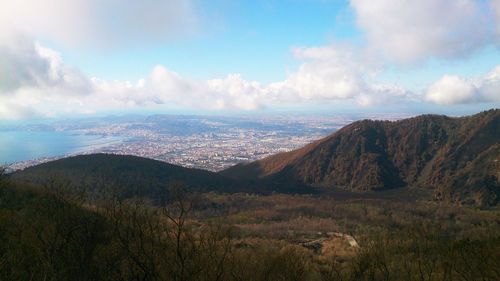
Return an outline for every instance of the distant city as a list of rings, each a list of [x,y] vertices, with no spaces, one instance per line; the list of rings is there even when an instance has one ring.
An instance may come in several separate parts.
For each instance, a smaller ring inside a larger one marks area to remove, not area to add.
[[[131,115],[127,116],[68,120],[62,120],[46,124],[13,125],[0,127],[0,131],[14,130],[60,132],[71,132],[76,134],[120,137],[122,141],[114,142],[84,151],[48,157],[43,157],[15,163],[9,163],[5,166],[8,171],[13,171],[48,161],[79,154],[101,153],[127,154],[150,158],[187,167],[204,169],[212,171],[219,171],[241,162],[257,160],[273,154],[293,150],[331,134],[340,128],[354,121],[362,119],[372,119],[395,120],[409,117],[408,114],[369,114],[362,116],[351,116],[347,115],[331,116],[269,116],[261,117],[247,116],[241,117],[182,115],[163,115],[141,116]]]

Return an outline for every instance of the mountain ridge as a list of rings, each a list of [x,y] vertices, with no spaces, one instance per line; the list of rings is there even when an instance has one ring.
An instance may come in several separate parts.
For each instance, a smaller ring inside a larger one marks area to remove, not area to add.
[[[396,121],[361,120],[348,125],[328,136],[296,150],[270,156],[261,160],[239,164],[218,173],[183,167],[155,160],[127,155],[102,154],[84,155],[57,160],[32,167],[11,174],[12,180],[42,184],[53,178],[58,178],[73,185],[99,191],[104,186],[120,186],[125,196],[143,196],[154,198],[171,184],[182,183],[190,191],[243,192],[268,192],[301,193],[330,192],[343,190],[357,193],[398,190],[404,187],[421,194],[425,198],[462,204],[485,205],[497,205],[500,201],[500,109],[495,109],[464,117],[450,117],[442,115],[423,115]]]
[[[496,109],[465,117],[449,117],[442,115],[424,115],[396,121],[383,121],[363,120],[347,125],[335,133],[297,150],[270,156],[264,159],[248,163],[239,164],[221,172],[224,176],[249,179],[257,178],[269,181],[277,181],[300,182],[310,186],[325,189],[333,187],[356,191],[372,191],[408,186],[422,188],[430,188],[435,190],[434,199],[491,205],[497,204],[500,198],[499,170],[500,148],[500,110]]]
[[[63,184],[69,184],[74,188],[100,192],[107,191],[111,188],[118,189],[122,196],[126,198],[134,196],[143,196],[154,198],[174,184],[180,184],[190,191],[212,191],[216,190],[222,192],[243,192],[249,189],[249,184],[225,177],[209,171],[199,169],[187,168],[152,159],[129,155],[123,155],[99,153],[98,154],[82,155],[55,160],[27,168],[10,174],[10,180],[38,184],[45,184],[54,179]],[[257,189],[252,186],[252,190]]]

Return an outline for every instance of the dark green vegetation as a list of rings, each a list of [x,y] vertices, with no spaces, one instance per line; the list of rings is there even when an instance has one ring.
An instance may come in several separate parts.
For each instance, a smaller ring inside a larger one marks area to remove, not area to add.
[[[422,202],[413,204],[393,203],[389,200],[371,199],[341,201],[317,196],[276,194],[272,195],[230,194],[222,195],[214,193],[192,194],[182,193],[177,185],[171,186],[164,205],[154,206],[145,204],[138,198],[127,200],[112,198],[92,206],[85,204],[60,185],[48,185],[44,188],[2,181],[0,188],[0,280],[441,280],[499,280],[500,274],[500,227],[498,210],[480,210]],[[336,231],[351,233],[359,242],[360,248],[350,247],[345,239],[334,236]]]
[[[121,197],[128,198],[135,196],[154,198],[158,198],[158,194],[162,193],[167,186],[172,183],[181,182],[191,191],[207,191],[216,190],[222,192],[239,192],[259,189],[255,186],[251,187],[251,183],[230,179],[209,171],[186,168],[151,159],[127,155],[93,154],[66,158],[27,168],[22,171],[14,173],[10,176],[13,181],[41,184],[56,180],[67,185],[74,190],[79,190],[83,192],[88,192],[98,195],[105,193],[118,192]],[[113,186],[113,190],[108,189]]]
[[[500,109],[483,112],[469,117],[455,118],[433,115],[425,115],[394,122],[363,120],[347,126],[327,137],[298,150],[275,155],[256,162],[237,165],[221,173],[229,177],[251,179],[260,178],[267,181],[284,182],[281,186],[286,190],[286,183],[297,182],[325,190],[338,188],[357,191],[392,189],[405,186],[422,189],[433,189],[434,199],[481,205],[494,205],[500,203]]]
[[[261,161],[235,167],[220,174],[184,168],[137,157],[99,154],[58,160],[6,176],[0,173],[0,280],[353,280],[500,280],[500,210],[498,204],[499,110],[464,118],[450,118],[442,116],[422,116],[396,122],[361,121],[348,126],[332,136],[297,151],[274,156]],[[311,194],[293,194],[294,190],[316,190]],[[230,179],[236,175],[244,179]]]

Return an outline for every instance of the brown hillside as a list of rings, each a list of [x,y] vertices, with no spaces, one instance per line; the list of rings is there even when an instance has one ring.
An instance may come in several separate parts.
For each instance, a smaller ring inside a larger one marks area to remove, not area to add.
[[[498,181],[498,161],[500,153],[500,110],[490,110],[473,116],[457,118],[435,115],[424,115],[394,122],[365,120],[352,123],[331,135],[297,150],[272,156],[259,161],[237,165],[222,172],[226,176],[242,178],[256,178],[303,183],[312,186],[326,188],[333,187],[359,191],[389,189],[405,186],[415,186],[436,189],[436,198],[492,204],[499,202],[500,187]]]

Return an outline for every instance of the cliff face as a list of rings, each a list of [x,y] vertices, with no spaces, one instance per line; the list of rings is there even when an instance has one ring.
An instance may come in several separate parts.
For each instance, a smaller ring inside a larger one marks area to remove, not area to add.
[[[294,181],[298,181],[311,186],[326,188],[333,187],[359,191],[390,189],[406,186],[425,188],[434,188],[436,199],[462,201],[471,201],[482,204],[498,204],[500,194],[499,177],[500,139],[500,110],[491,110],[467,117],[457,118],[433,115],[425,115],[394,122],[365,120],[353,123],[327,137],[296,151],[275,155],[259,161],[238,165],[221,172],[227,176],[242,178],[258,178]]]

